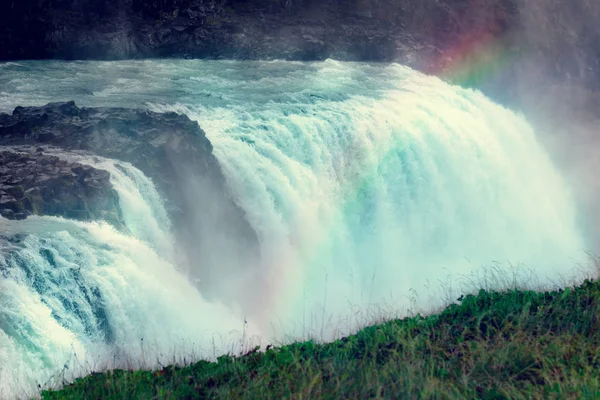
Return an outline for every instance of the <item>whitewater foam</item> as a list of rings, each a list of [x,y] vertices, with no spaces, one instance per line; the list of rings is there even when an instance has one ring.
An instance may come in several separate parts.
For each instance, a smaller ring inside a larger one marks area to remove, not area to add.
[[[26,235],[19,249],[5,252],[0,268],[2,273],[0,299],[0,377],[0,393],[9,398],[24,394],[30,395],[37,384],[44,386],[58,384],[80,374],[115,367],[147,368],[182,361],[193,356],[210,358],[228,350],[239,338],[244,327],[243,316],[217,303],[205,301],[201,295],[173,265],[163,259],[147,243],[120,233],[107,224],[77,222],[47,217],[32,217],[25,222],[1,221],[3,228]],[[252,326],[247,326],[247,333],[252,332]]]
[[[541,283],[569,275],[584,245],[576,223],[576,211],[567,185],[562,181],[524,118],[491,102],[478,92],[447,85],[439,80],[397,67],[398,77],[387,90],[373,97],[355,94],[341,101],[322,96],[293,93],[294,101],[275,101],[250,105],[251,113],[237,103],[228,108],[183,104],[150,106],[151,110],[183,112],[200,123],[209,135],[233,193],[261,238],[268,284],[259,310],[268,309],[268,320],[277,315],[287,329],[302,313],[320,314],[325,302],[328,314],[347,314],[349,306],[363,308],[375,303],[406,303],[403,297],[412,291],[422,295],[416,306],[431,310],[431,288],[439,281],[477,273],[482,266],[498,263],[504,266],[523,264],[533,269]]]
[[[398,65],[373,65],[327,61],[323,63],[184,61],[113,62],[24,62],[18,67],[0,67],[0,83],[8,88],[0,96],[0,109],[64,99],[88,106],[132,106],[183,113],[198,121],[209,137],[235,201],[243,208],[261,243],[262,265],[240,265],[235,278],[228,273],[213,276],[215,286],[223,289],[220,300],[227,303],[234,290],[240,301],[239,308],[206,301],[173,260],[178,246],[172,242],[165,210],[151,182],[131,165],[93,157],[78,159],[110,172],[130,234],[121,233],[102,223],[84,223],[44,217],[19,222],[0,220],[4,232],[25,234],[25,240],[6,244],[0,263],[0,358],[3,390],[13,395],[19,384],[30,385],[56,374],[73,355],[89,364],[117,365],[133,360],[151,368],[172,359],[179,343],[194,347],[195,355],[212,348],[211,333],[229,338],[229,332],[243,329],[245,316],[251,333],[278,340],[311,334],[324,339],[356,329],[361,321],[344,319],[350,314],[384,303],[401,315],[408,307],[429,311],[441,303],[439,284],[480,272],[483,265],[527,265],[540,284],[570,276],[586,245],[577,224],[577,211],[570,190],[536,139],[535,132],[523,117],[492,102],[478,92],[456,87]],[[127,81],[126,88],[113,84],[116,75]],[[151,352],[140,343],[152,340]],[[48,77],[43,81],[33,79],[40,74]],[[229,292],[227,283],[236,280]]]

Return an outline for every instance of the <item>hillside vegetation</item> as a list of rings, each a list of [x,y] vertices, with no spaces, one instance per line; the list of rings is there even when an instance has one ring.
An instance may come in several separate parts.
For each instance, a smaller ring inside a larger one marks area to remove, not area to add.
[[[262,350],[257,348],[240,357],[222,356],[214,363],[202,361],[186,367],[168,367],[158,371],[116,371],[92,374],[59,391],[42,392],[43,399],[128,399],[289,398],[299,399],[320,398],[427,398],[438,399],[469,398],[492,399],[591,399],[600,396],[600,286],[598,281],[588,280],[574,288],[542,293],[517,290],[501,292],[480,291],[477,295],[464,296],[437,315],[425,317],[418,316],[385,322],[365,328],[356,334],[323,345],[311,341]]]

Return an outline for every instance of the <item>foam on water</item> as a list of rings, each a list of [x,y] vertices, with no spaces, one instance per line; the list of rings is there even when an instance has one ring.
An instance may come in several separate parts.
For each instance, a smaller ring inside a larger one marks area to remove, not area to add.
[[[106,224],[76,222],[44,217],[28,219],[24,224],[0,220],[4,229],[26,235],[18,249],[3,249],[5,254],[0,264],[2,273],[0,299],[0,393],[7,398],[22,394],[30,394],[35,385],[62,383],[62,379],[108,367],[150,367],[196,357],[210,357],[228,350],[230,345],[238,339],[243,328],[243,316],[219,304],[206,302],[201,295],[173,265],[163,259],[146,243],[118,232]]]
[[[522,117],[491,102],[478,92],[450,86],[438,80],[397,67],[397,77],[384,92],[354,94],[340,100],[338,84],[332,83],[332,98],[282,90],[281,99],[263,103],[225,107],[183,104],[149,106],[155,111],[180,111],[199,121],[207,132],[237,200],[262,239],[268,289],[263,291],[260,308],[270,321],[275,314],[289,333],[301,314],[322,314],[323,305],[332,316],[347,315],[349,308],[365,309],[371,304],[406,304],[405,298],[413,289],[419,296],[417,306],[429,310],[442,299],[435,297],[438,282],[478,272],[484,264],[527,265],[541,282],[556,281],[573,273],[575,260],[585,246],[576,223],[576,212],[569,190],[536,140],[533,130]],[[322,321],[318,319],[301,330],[317,331]],[[328,82],[318,81],[322,91]]]
[[[536,139],[535,132],[523,117],[499,106],[477,92],[456,87],[401,66],[326,62],[322,63],[169,61],[87,62],[26,62],[0,69],[0,108],[73,99],[80,105],[147,107],[155,111],[178,111],[198,121],[210,139],[235,201],[242,207],[260,239],[263,260],[259,266],[239,265],[240,276],[247,278],[238,310],[207,301],[177,268],[167,215],[152,183],[131,165],[87,156],[77,159],[110,172],[130,234],[123,234],[102,223],[84,223],[37,217],[23,222],[0,220],[3,230],[25,234],[23,241],[5,242],[0,263],[0,359],[2,388],[12,396],[16,387],[43,381],[76,355],[88,363],[135,362],[153,366],[172,357],[180,344],[211,349],[210,334],[242,329],[245,316],[252,332],[276,339],[309,334],[325,338],[358,328],[359,322],[343,318],[379,303],[401,313],[409,306],[431,311],[443,299],[437,283],[479,272],[484,265],[526,265],[540,282],[558,281],[571,275],[586,246],[577,223],[578,217],[572,193]],[[233,277],[215,275],[219,288]],[[153,343],[151,360],[140,341]]]
[[[88,165],[109,172],[112,186],[118,193],[120,206],[126,227],[133,236],[147,242],[163,256],[171,260],[174,256],[173,239],[170,234],[171,224],[163,201],[150,179],[129,163],[104,158],[96,156],[71,154],[67,155],[56,152],[55,154],[70,161]]]

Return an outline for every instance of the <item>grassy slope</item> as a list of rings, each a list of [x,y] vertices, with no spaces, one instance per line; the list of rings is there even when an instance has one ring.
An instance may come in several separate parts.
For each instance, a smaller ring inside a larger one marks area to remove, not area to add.
[[[43,399],[92,399],[257,398],[482,398],[487,399],[550,398],[600,398],[600,282],[588,280],[578,287],[559,291],[542,293],[515,290],[499,293],[482,291],[476,296],[470,295],[462,298],[459,305],[451,305],[438,315],[397,320],[365,328],[355,335],[324,345],[307,342],[269,349],[265,352],[254,351],[240,357],[221,357],[216,363],[202,362],[184,368],[168,367],[160,371],[118,371],[90,375],[59,391],[42,392]]]

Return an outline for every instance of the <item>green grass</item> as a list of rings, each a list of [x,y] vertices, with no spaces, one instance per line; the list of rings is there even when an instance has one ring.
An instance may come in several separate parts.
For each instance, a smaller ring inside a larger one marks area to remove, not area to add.
[[[256,349],[238,357],[224,356],[213,363],[202,361],[186,367],[168,367],[158,371],[114,371],[89,375],[58,391],[43,391],[43,399],[119,399],[284,398],[304,399],[319,398],[412,398],[452,399],[457,398],[508,399],[531,398],[539,399],[600,398],[600,281],[587,280],[577,287],[550,292],[515,290],[492,292],[481,290],[478,294],[461,297],[459,303],[450,305],[439,314],[426,317],[419,316],[386,322],[365,328],[356,334],[328,344],[320,344],[310,341],[262,350]]]

